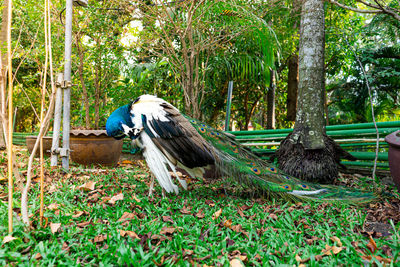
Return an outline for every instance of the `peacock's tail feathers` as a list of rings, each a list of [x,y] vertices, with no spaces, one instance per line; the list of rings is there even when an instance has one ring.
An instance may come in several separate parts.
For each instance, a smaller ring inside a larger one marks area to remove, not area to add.
[[[216,155],[216,167],[224,176],[233,178],[249,186],[262,191],[266,194],[273,196],[278,196],[296,200],[304,200],[308,199],[324,201],[344,201],[350,203],[359,203],[370,202],[376,198],[375,194],[355,189],[336,186],[315,184],[303,181],[282,172],[272,164],[259,158],[247,148],[243,146],[232,137],[201,122],[191,118],[187,117],[191,123],[197,130],[205,140],[215,148],[214,154]]]

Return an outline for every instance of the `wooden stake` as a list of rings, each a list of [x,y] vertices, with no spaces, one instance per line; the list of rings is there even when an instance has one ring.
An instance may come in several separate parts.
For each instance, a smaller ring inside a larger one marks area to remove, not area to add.
[[[13,148],[12,137],[13,129],[12,125],[13,117],[13,84],[12,69],[12,65],[11,34],[12,9],[12,0],[9,0],[8,13],[7,38],[7,45],[8,67],[8,80],[9,84],[8,91],[8,190],[9,194],[8,197],[8,225],[9,233],[13,232],[13,219],[12,215],[13,209],[13,175],[12,177],[13,169],[12,154]]]

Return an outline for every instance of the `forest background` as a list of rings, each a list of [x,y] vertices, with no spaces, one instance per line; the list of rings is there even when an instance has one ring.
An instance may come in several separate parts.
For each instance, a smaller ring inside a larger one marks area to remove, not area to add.
[[[73,26],[72,74],[71,123],[73,127],[104,128],[106,119],[114,109],[129,102],[144,93],[156,94],[170,102],[186,113],[219,128],[223,128],[229,80],[234,83],[231,121],[237,130],[247,130],[251,124],[255,129],[292,127],[295,119],[298,78],[298,60],[301,1],[246,1],[240,0],[218,1],[205,1],[200,9],[190,10],[190,1],[177,1],[176,5],[155,5],[150,1],[113,1],[90,1],[89,7],[75,7]],[[387,14],[368,14],[352,12],[327,2],[325,6],[325,51],[326,95],[325,100],[326,124],[346,124],[372,121],[367,85],[356,56],[360,59],[371,87],[377,121],[400,120],[400,45],[399,40],[400,22]],[[14,82],[14,132],[34,132],[38,130],[40,104],[44,65],[43,6],[33,1],[16,0],[14,6],[12,38]],[[55,72],[63,72],[65,1],[51,1],[52,47]],[[357,2],[350,0],[343,3],[357,8]],[[393,1],[392,7],[397,9],[400,3]]]

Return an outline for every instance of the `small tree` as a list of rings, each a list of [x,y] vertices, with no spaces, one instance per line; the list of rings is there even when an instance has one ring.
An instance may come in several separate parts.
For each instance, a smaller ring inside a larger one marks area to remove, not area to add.
[[[195,0],[177,1],[167,5],[164,1],[154,1],[149,5],[140,4],[140,16],[144,28],[139,35],[139,47],[143,56],[166,58],[170,65],[175,77],[179,82],[183,90],[185,106],[185,112],[196,118],[200,118],[202,113],[201,106],[205,99],[205,84],[206,74],[211,59],[221,47],[223,47],[235,38],[245,32],[263,25],[264,21],[258,18],[246,9],[244,5],[239,5],[239,1],[232,0],[226,1],[219,0],[215,1]]]

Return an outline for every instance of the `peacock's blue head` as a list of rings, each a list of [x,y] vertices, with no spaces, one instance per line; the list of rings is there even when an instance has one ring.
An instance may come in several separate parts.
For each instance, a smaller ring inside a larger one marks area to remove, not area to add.
[[[133,128],[134,126],[132,122],[132,118],[130,112],[130,110],[131,104],[128,104],[117,109],[109,116],[106,123],[106,127],[107,135],[111,136],[118,140],[123,138],[126,136],[123,125],[130,127],[128,128]]]

